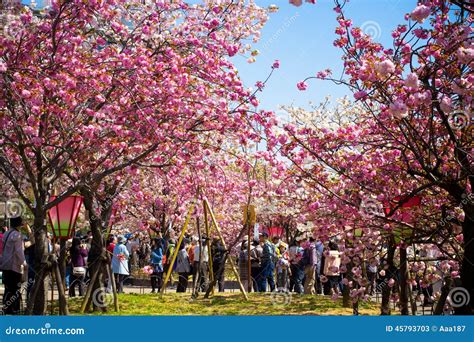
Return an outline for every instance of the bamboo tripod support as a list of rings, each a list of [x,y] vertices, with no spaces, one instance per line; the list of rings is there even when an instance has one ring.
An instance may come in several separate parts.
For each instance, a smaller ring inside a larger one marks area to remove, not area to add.
[[[207,210],[211,218],[211,220],[215,228],[222,243],[224,248],[227,250],[227,247],[222,235],[218,224],[214,214],[207,200],[205,198],[204,203],[205,210]],[[240,279],[239,273],[238,272],[232,259],[232,258],[229,257],[228,259],[230,263],[231,267],[232,270],[239,284],[240,289],[246,301],[247,299],[248,301],[248,296],[246,291]]]
[[[192,204],[189,210],[182,230],[174,252],[172,256],[171,262],[164,280],[163,283],[160,293],[160,297],[162,297],[165,291],[168,282],[171,275],[171,273],[179,251],[179,247],[180,247],[185,234],[195,206],[196,205]]]
[[[160,297],[162,297],[166,289],[167,284],[171,275],[171,273],[179,251],[179,248],[182,242],[191,218],[195,206],[193,203],[189,211],[182,230],[177,243],[174,253],[173,253],[170,265],[165,277],[160,293]],[[211,222],[214,226],[222,243],[224,248],[227,249],[227,247],[220,230],[219,226],[212,210],[206,199],[203,202],[204,209],[204,213],[206,228],[206,233],[209,234],[211,228],[208,221],[208,213],[211,219]],[[228,258],[233,272],[239,284],[240,291],[241,291],[245,299],[248,300],[248,296],[246,291],[242,283],[238,272],[232,259],[233,258]]]

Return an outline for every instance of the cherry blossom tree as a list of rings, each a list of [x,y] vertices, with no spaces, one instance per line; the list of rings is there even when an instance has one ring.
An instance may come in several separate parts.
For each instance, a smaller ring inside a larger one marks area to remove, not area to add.
[[[352,207],[364,205],[364,197],[368,195],[370,204],[379,207],[397,197],[396,204],[384,215],[374,215],[386,221],[412,197],[422,195],[425,214],[436,218],[427,227],[435,228],[446,222],[446,209],[455,212],[455,219],[462,227],[462,265],[460,275],[463,287],[469,291],[471,299],[474,294],[473,271],[474,250],[473,237],[474,226],[472,138],[472,66],[473,60],[471,16],[473,11],[467,1],[420,1],[418,5],[392,33],[393,47],[386,47],[374,41],[359,28],[355,27],[344,11],[345,1],[335,1],[338,24],[336,31],[338,37],[333,44],[343,51],[344,77],[336,80],[327,70],[298,83],[297,87],[304,91],[308,86],[307,81],[312,78],[332,81],[349,87],[363,110],[355,122],[334,132],[322,129],[305,131],[288,125],[287,130],[294,139],[291,143],[303,148],[319,165],[309,173],[320,186],[328,187],[319,174],[326,165],[338,175],[338,184],[335,189],[350,192],[363,191]],[[472,313],[472,302],[456,310],[461,313]],[[443,238],[442,230],[432,230],[438,240]],[[347,182],[359,184],[352,189]],[[452,277],[458,277],[455,268]],[[299,140],[300,133],[307,137]],[[329,188],[336,196],[339,192]],[[406,252],[402,245],[399,252]]]
[[[187,154],[200,151],[192,149],[203,136],[228,135],[239,139],[259,140],[252,127],[253,123],[265,124],[266,120],[255,113],[246,112],[250,101],[254,106],[257,101],[239,79],[229,57],[246,52],[245,39],[258,39],[258,31],[266,19],[266,11],[252,3],[208,1],[203,5],[189,5],[182,1],[157,2],[103,1],[79,2],[58,0],[46,11],[35,17],[27,7],[12,25],[16,28],[16,36],[1,36],[0,67],[2,91],[0,99],[1,117],[1,171],[9,180],[35,217],[34,225],[36,241],[37,272],[45,268],[42,261],[47,253],[45,219],[47,210],[69,195],[79,191],[84,195],[86,207],[95,219],[93,225],[103,229],[106,216],[93,212],[94,203],[112,194],[124,184],[114,175],[122,174],[123,179],[134,175],[142,163],[162,167],[172,158],[183,165]],[[93,229],[99,255],[103,249],[99,229]],[[64,186],[55,201],[49,201],[52,187]],[[20,185],[25,179],[35,198],[30,199]],[[44,313],[44,303],[38,299],[33,312]],[[40,276],[34,287],[44,287]]]

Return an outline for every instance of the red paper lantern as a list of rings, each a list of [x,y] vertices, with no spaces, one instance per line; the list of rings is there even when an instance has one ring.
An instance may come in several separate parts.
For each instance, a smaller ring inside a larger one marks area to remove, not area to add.
[[[415,195],[415,196],[408,198],[400,196],[396,196],[389,202],[384,203],[385,210],[385,214],[388,215],[393,208],[397,206],[399,207],[396,212],[394,212],[392,217],[402,222],[409,224],[413,223],[413,217],[412,212],[410,208],[421,205],[421,201],[422,197]],[[413,235],[413,230],[403,227],[394,229],[393,234],[397,243],[403,240],[408,239]]]
[[[393,207],[398,206],[399,203],[403,201],[403,202],[400,207],[403,208],[410,208],[416,206],[420,206],[422,197],[417,195],[414,196],[407,199],[401,196],[397,196],[393,198],[390,202],[385,202],[384,204],[385,210],[385,214],[388,215],[392,209]],[[396,205],[392,205],[393,202]]]
[[[83,200],[82,196],[75,195],[67,197],[55,206],[48,211],[48,215],[51,227],[52,227],[53,235],[55,238],[64,239],[69,239],[73,236],[76,224],[77,219]],[[54,201],[58,196],[50,196],[50,202]]]
[[[284,228],[282,227],[272,226],[274,227],[271,227],[267,228],[267,233],[269,236],[270,237],[277,236],[281,238],[283,236],[284,232]]]

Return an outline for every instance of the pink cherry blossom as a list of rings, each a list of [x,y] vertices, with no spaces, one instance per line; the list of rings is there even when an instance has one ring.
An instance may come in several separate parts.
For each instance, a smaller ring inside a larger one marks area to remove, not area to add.
[[[377,62],[375,65],[375,70],[381,74],[383,76],[387,76],[391,74],[395,71],[395,66],[393,62],[391,60],[387,59],[380,62]]]
[[[417,88],[419,84],[419,80],[417,74],[412,72],[408,74],[405,80],[405,85],[412,88]]]
[[[357,100],[364,98],[366,95],[367,97],[367,92],[363,91],[359,91],[354,93],[354,98]]]
[[[397,99],[395,102],[390,105],[390,111],[393,116],[398,119],[403,119],[401,118],[407,117],[408,113],[408,108],[404,102],[403,100]]]
[[[302,4],[302,0],[289,0],[289,3],[294,5],[295,6],[301,6]]]
[[[297,86],[298,90],[303,91],[307,89],[307,85],[304,81],[300,81],[302,82],[297,83]]]
[[[431,11],[430,7],[423,5],[419,5],[412,11],[410,15],[411,19],[412,19],[421,23],[422,22],[429,16]]]

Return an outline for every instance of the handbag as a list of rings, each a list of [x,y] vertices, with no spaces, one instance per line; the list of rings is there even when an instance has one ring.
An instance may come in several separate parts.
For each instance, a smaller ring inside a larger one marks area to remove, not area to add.
[[[86,268],[81,266],[82,267],[73,267],[73,275],[77,277],[81,277],[86,275]]]

